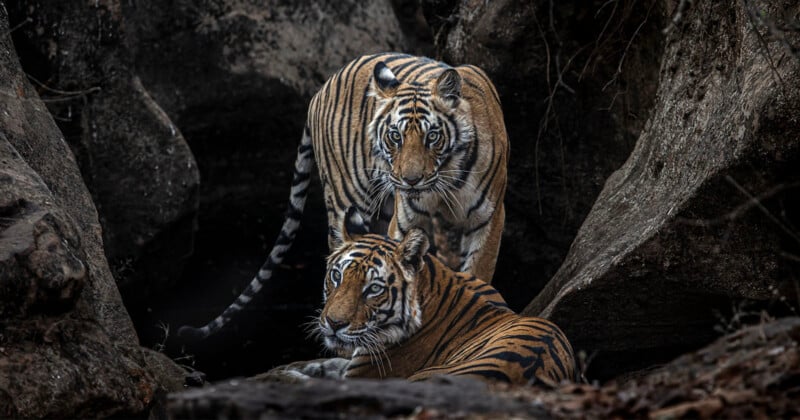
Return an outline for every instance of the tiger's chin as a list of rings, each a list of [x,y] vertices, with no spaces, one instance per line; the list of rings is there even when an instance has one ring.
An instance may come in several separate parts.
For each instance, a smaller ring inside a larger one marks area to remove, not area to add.
[[[431,187],[429,188],[397,189],[404,198],[413,202],[418,206],[422,206],[427,208],[439,201],[439,193],[435,188]]]
[[[342,337],[335,334],[328,335],[323,333],[325,347],[338,354],[351,353],[359,348],[373,350],[377,348],[390,348],[407,340],[410,335],[408,328],[402,328],[396,325],[391,325],[364,334]]]
[[[349,353],[353,352],[357,346],[356,342],[345,341],[335,336],[324,336],[324,343],[325,347],[334,352],[338,354]]]
[[[366,341],[361,335],[347,335],[343,336],[338,334],[324,334],[324,344],[326,348],[339,354],[348,353],[352,353],[357,348],[365,345]]]
[[[430,188],[418,188],[400,187],[396,187],[401,194],[405,196],[413,199],[417,199],[421,197],[432,193],[434,189]]]

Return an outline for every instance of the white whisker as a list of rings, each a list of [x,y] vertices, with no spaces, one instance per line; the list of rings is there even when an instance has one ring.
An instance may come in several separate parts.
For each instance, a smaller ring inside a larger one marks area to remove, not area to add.
[[[442,199],[442,200],[448,208],[453,216],[455,216],[456,215],[454,210],[450,202],[450,200],[443,189],[438,185],[435,185],[433,188],[434,191],[438,193]]]
[[[384,201],[390,192],[393,190],[391,184],[383,180],[382,180],[375,192],[371,193],[367,200],[369,216],[371,219],[375,214],[382,206]]]
[[[460,202],[452,191],[437,184],[436,187],[436,191],[440,193],[440,196],[447,206],[451,212],[453,216],[458,218],[462,218],[466,211],[462,203]],[[458,207],[461,213],[456,213],[454,207]]]
[[[459,182],[472,188],[473,190],[477,191],[478,189],[474,184],[468,181],[464,180],[461,179],[461,178],[449,175],[442,175],[440,172],[439,177],[441,179],[446,180],[450,182],[450,185],[454,186],[455,182]]]
[[[461,169],[445,170],[440,170],[437,172],[442,173],[457,173],[462,174],[460,173],[478,174],[482,173],[487,172],[489,168],[479,171],[466,171]]]

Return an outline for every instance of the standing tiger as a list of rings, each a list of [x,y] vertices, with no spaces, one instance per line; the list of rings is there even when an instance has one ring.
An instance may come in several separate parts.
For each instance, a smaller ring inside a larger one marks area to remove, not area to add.
[[[317,330],[328,349],[353,355],[351,360],[336,358],[323,361],[300,362],[276,370],[275,376],[301,378],[309,376],[328,377],[397,377],[419,380],[442,374],[469,376],[485,380],[495,380],[519,384],[542,383],[552,385],[565,380],[578,380],[575,359],[570,343],[558,327],[546,319],[518,315],[509,309],[500,294],[490,285],[468,273],[455,272],[428,252],[429,238],[420,230],[412,228],[401,242],[376,234],[367,234],[353,241],[345,234],[345,242],[329,258],[325,289],[325,305],[317,321]]]
[[[499,98],[495,88],[483,71],[472,65],[453,67],[431,59],[394,53],[361,56],[335,73],[311,100],[306,124],[296,158],[289,205],[281,232],[269,256],[249,285],[221,315],[202,328],[182,327],[178,335],[190,340],[202,339],[218,330],[257,294],[291,246],[300,222],[314,160],[318,163],[329,223],[328,246],[332,251],[342,241],[338,226],[349,223],[352,231],[387,233],[394,238],[400,238],[413,228],[422,228],[433,237],[439,253],[454,268],[492,280],[503,227],[508,144]]]

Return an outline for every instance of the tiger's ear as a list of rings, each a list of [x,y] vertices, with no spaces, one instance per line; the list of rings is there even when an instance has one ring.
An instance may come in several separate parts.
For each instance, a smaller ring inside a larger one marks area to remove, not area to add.
[[[461,84],[462,80],[460,75],[456,70],[451,68],[446,70],[440,75],[436,81],[435,91],[437,96],[450,106],[454,108],[457,106],[461,96]]]
[[[345,216],[342,221],[342,224],[340,228],[341,239],[341,243],[354,242],[360,237],[368,233],[369,229],[361,214],[356,207],[352,206],[347,209]]]
[[[428,252],[430,245],[429,239],[424,231],[417,228],[413,228],[407,232],[397,249],[397,254],[402,265],[407,268],[416,273],[421,267],[422,257]]]
[[[373,69],[373,86],[372,90],[375,95],[384,99],[392,97],[400,84],[393,72],[386,66],[384,62],[378,62]]]

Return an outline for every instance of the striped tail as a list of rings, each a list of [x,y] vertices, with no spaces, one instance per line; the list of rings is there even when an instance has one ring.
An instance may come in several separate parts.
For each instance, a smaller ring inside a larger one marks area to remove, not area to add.
[[[182,326],[178,331],[178,337],[187,342],[196,342],[206,338],[220,330],[258,294],[262,287],[272,276],[274,270],[283,260],[285,255],[290,249],[301,221],[314,161],[310,131],[306,125],[296,158],[289,203],[282,229],[269,256],[245,290],[240,294],[234,302],[212,321],[200,328],[188,326]]]

